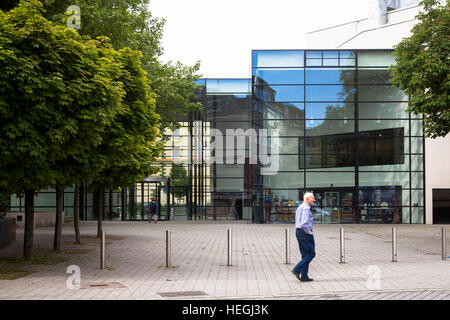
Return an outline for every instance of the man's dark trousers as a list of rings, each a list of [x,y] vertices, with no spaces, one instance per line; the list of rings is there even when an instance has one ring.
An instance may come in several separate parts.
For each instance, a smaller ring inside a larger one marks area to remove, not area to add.
[[[296,236],[298,241],[302,259],[294,268],[294,270],[300,273],[302,278],[308,278],[309,265],[315,256],[315,245],[314,236],[306,233],[303,229],[296,229]]]

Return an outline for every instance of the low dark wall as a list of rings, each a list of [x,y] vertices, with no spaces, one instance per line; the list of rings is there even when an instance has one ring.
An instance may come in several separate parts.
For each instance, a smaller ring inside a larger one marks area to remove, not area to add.
[[[14,241],[16,240],[16,219],[14,218],[6,218],[4,219],[0,219],[0,248],[2,248],[8,245]]]

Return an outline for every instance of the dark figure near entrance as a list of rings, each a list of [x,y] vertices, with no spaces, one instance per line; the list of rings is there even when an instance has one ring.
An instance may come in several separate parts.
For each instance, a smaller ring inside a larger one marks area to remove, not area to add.
[[[154,198],[152,198],[148,208],[149,212],[149,216],[148,220],[150,224],[153,219],[155,223],[156,223],[158,219],[158,207],[156,203]]]

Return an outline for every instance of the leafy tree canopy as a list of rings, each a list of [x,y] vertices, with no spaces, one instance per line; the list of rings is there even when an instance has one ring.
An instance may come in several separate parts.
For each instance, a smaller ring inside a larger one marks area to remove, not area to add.
[[[446,136],[450,131],[450,100],[449,96],[450,84],[450,39],[449,35],[450,27],[450,9],[448,1],[425,0],[421,2],[424,10],[417,16],[419,23],[414,26],[410,37],[406,38],[395,47],[396,64],[391,67],[392,75],[392,83],[411,95],[408,111],[414,114],[424,114],[424,130],[427,137],[433,138]]]

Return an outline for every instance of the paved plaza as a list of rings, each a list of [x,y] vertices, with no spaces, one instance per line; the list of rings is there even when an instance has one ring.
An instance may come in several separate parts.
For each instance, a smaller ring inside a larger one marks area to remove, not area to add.
[[[441,226],[417,225],[398,225],[398,262],[391,262],[391,225],[315,225],[316,257],[311,264],[309,274],[315,281],[302,284],[290,271],[300,258],[294,225],[257,225],[245,223],[196,221],[190,222],[160,222],[156,223],[140,222],[103,222],[106,235],[106,269],[100,269],[100,257],[99,242],[96,238],[97,227],[96,222],[81,222],[82,245],[74,245],[73,225],[67,222],[63,227],[63,251],[69,252],[67,260],[54,265],[19,265],[34,272],[15,280],[0,280],[0,299],[238,299],[343,299],[347,300],[368,299],[450,299],[450,259],[443,261],[441,257]],[[35,252],[49,251],[53,243],[53,228],[36,228],[35,233]],[[20,255],[23,244],[23,229],[18,229],[16,242],[6,248],[0,249],[0,268],[9,266],[6,257]],[[67,268],[72,265],[79,266],[81,273],[81,288],[69,290],[67,286],[68,277]],[[172,266],[166,269],[165,244],[166,230],[172,230]],[[345,263],[341,264],[339,258],[339,227],[345,227]],[[227,231],[230,227],[233,231],[232,266],[227,266]],[[285,264],[285,228],[290,229],[290,265]]]

